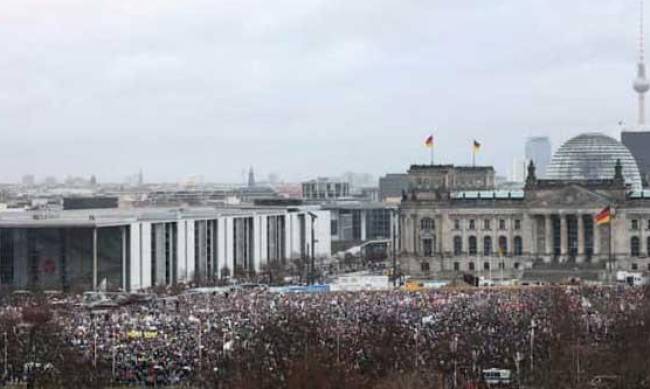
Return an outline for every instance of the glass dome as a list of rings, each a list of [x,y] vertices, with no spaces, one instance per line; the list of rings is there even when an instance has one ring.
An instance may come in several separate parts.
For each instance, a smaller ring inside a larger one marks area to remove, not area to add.
[[[614,178],[616,160],[620,158],[623,169],[624,181],[635,190],[640,190],[642,186],[642,180],[635,160],[630,151],[623,144],[612,138],[600,133],[587,133],[576,136],[564,143],[555,153],[547,168],[545,179],[564,180],[609,179]]]

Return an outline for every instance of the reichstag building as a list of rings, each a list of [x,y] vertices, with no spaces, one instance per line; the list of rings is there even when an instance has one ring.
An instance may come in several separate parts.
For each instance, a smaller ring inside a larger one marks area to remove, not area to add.
[[[403,193],[400,210],[400,233],[401,257],[400,266],[410,274],[431,275],[435,273],[480,272],[486,271],[515,273],[538,266],[580,267],[601,269],[650,270],[650,190],[644,189],[636,162],[629,150],[617,140],[599,133],[586,133],[568,140],[553,156],[545,177],[537,177],[533,163],[529,164],[525,186],[520,190],[495,190],[495,173],[493,167],[457,167],[450,165],[414,165],[408,170],[409,190]],[[609,205],[615,214],[610,224],[595,225],[594,216]]]

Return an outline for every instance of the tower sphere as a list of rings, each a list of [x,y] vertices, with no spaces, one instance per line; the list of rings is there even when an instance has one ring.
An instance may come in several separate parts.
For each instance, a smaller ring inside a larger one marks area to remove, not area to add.
[[[634,80],[633,84],[634,90],[638,93],[646,93],[649,89],[650,91],[650,83],[647,79],[639,77],[638,77]]]

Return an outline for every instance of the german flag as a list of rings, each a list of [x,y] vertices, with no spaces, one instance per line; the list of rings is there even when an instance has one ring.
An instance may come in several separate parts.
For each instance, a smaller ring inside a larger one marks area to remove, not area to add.
[[[596,225],[598,225],[607,224],[611,222],[611,219],[613,215],[612,212],[610,205],[601,210],[595,217],[595,221]]]
[[[425,141],[425,146],[428,148],[433,148],[434,144],[434,140],[433,135],[428,136]]]

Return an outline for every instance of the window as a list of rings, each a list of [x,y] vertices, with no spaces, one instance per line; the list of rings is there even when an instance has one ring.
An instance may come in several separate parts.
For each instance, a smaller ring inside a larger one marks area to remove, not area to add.
[[[634,230],[638,230],[639,228],[639,224],[637,219],[632,219],[631,222],[631,229]]]
[[[469,255],[477,255],[477,240],[475,236],[470,236],[468,240],[468,245],[469,247],[468,252],[469,250]]]
[[[492,251],[492,240],[490,236],[485,236],[484,238],[483,251],[483,255],[487,256],[491,255]]]
[[[475,221],[474,219],[470,219],[469,222],[469,228],[470,230],[474,230],[475,228]]]
[[[421,230],[426,231],[431,231],[435,229],[435,223],[434,219],[427,217],[426,217],[421,220]]]
[[[633,257],[639,257],[640,255],[640,242],[639,238],[635,236],[631,238],[630,243],[630,255]]]
[[[423,252],[424,256],[431,257],[433,254],[433,244],[432,239],[424,239],[422,240],[423,248]]]
[[[506,228],[506,223],[505,219],[499,219],[499,229],[501,230],[505,230]]]
[[[506,255],[508,252],[508,247],[507,238],[504,236],[500,236],[498,240],[499,254],[500,255]]]
[[[490,270],[490,263],[488,262],[484,262],[484,270]]]
[[[636,263],[632,263],[631,266],[631,270],[634,271],[638,270],[638,264]]]
[[[503,262],[499,262],[498,267],[501,270],[505,269],[505,263]]]
[[[469,272],[470,271],[474,271],[475,269],[475,264],[472,262],[471,261],[468,265]]]
[[[462,238],[459,236],[455,236],[454,239],[453,243],[454,251],[454,255],[459,256],[457,255],[461,255],[462,251]]]
[[[521,220],[519,219],[515,219],[514,224],[514,229],[516,230],[520,230],[521,228]]]
[[[460,270],[460,266],[459,262],[454,262],[453,265],[454,271],[458,271]]]
[[[647,247],[648,256],[650,256],[650,237],[647,238],[647,243],[646,247]]]
[[[421,271],[424,272],[429,272],[430,270],[430,266],[428,262],[422,262],[421,265]]]
[[[519,270],[520,266],[520,263],[519,262],[515,262],[513,266],[515,270]]]
[[[647,223],[647,229],[650,230],[650,218]]]
[[[454,229],[456,230],[460,230],[460,220],[458,219],[454,219]]]
[[[491,228],[490,224],[490,220],[489,219],[485,219],[483,222],[483,229],[486,230],[490,230]]]
[[[513,245],[514,243],[514,255],[517,256],[521,256],[523,253],[523,242],[521,237],[520,236],[516,236],[515,235]]]
[[[338,220],[334,219],[332,219],[330,225],[331,223],[331,235],[337,235],[338,233]]]

